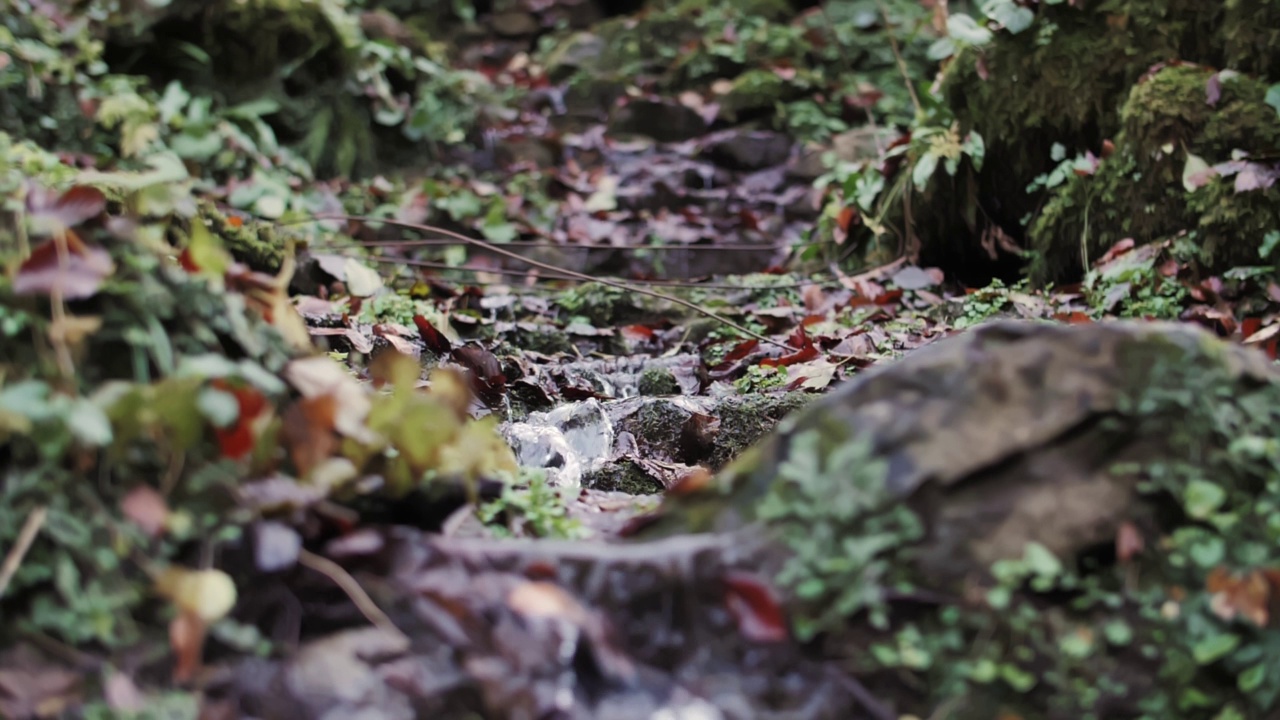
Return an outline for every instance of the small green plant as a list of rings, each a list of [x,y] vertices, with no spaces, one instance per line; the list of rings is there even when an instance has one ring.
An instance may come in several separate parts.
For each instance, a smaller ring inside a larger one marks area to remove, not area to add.
[[[586,533],[578,520],[569,517],[564,492],[548,483],[545,471],[541,469],[521,468],[519,477],[516,482],[507,486],[499,498],[479,506],[477,515],[498,537],[528,537],[572,539],[584,537]]]
[[[793,436],[788,457],[778,466],[776,479],[756,510],[758,517],[772,527],[793,555],[777,579],[813,608],[796,619],[796,632],[805,639],[862,611],[872,611],[874,622],[884,623],[882,590],[892,583],[898,551],[923,536],[919,519],[907,506],[892,499],[884,484],[889,464],[875,455],[867,437],[824,440],[819,430],[809,430]]]
[[[786,384],[787,372],[785,367],[779,366],[752,365],[748,367],[745,374],[734,381],[734,386],[740,394],[765,391],[781,387]]]
[[[1009,295],[1010,289],[998,278],[993,280],[988,286],[966,295],[962,301],[961,316],[955,320],[955,328],[960,329],[969,328],[985,321],[1008,309],[1012,303]],[[1018,287],[1022,288],[1022,282]]]

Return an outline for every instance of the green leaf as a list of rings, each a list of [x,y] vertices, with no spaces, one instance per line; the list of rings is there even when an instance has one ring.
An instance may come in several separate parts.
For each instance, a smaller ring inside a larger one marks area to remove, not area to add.
[[[1188,514],[1195,519],[1205,519],[1220,507],[1226,501],[1226,491],[1216,483],[1200,480],[1194,480],[1188,483],[1184,491],[1183,505]]]
[[[1268,258],[1280,243],[1280,230],[1272,230],[1265,234],[1259,251],[1261,258]]]
[[[85,445],[92,447],[103,447],[110,444],[113,436],[111,424],[105,412],[96,404],[86,398],[80,398],[75,403],[67,422],[69,430],[76,439]]]
[[[1012,34],[1017,34],[1029,28],[1035,19],[1035,13],[1031,10],[1017,4],[1012,0],[986,0],[982,6],[983,13],[1000,24]]]
[[[984,45],[992,39],[993,33],[989,30],[981,26],[971,16],[961,13],[951,14],[947,21],[947,29],[948,35],[958,41],[974,45]]]
[[[1266,672],[1267,668],[1266,664],[1259,664],[1249,668],[1240,674],[1237,682],[1240,690],[1246,693],[1250,693],[1259,688],[1262,684],[1266,676]]]
[[[981,170],[985,156],[985,142],[981,134],[975,131],[970,131],[967,136],[964,143],[962,149],[970,158],[975,170]]]
[[[1053,553],[1040,543],[1032,541],[1025,546],[1023,561],[1027,568],[1037,575],[1047,578],[1055,577],[1062,573],[1063,567],[1062,563]]]
[[[1206,184],[1215,173],[1203,158],[1188,152],[1182,175],[1182,182],[1187,192],[1191,192]]]
[[[923,192],[929,180],[937,168],[938,156],[931,152],[926,152],[919,160],[913,169],[912,178],[917,190]]]
[[[929,47],[926,54],[928,59],[932,61],[939,61],[952,56],[956,53],[957,49],[956,42],[950,38],[944,37],[933,42]]]
[[[1205,665],[1210,664],[1224,657],[1236,649],[1240,643],[1240,637],[1234,634],[1225,633],[1211,636],[1200,641],[1193,646],[1192,653],[1195,660],[1198,664]]]
[[[1265,103],[1277,110],[1277,113],[1280,114],[1280,83],[1273,84],[1275,85],[1270,86],[1264,98]]]

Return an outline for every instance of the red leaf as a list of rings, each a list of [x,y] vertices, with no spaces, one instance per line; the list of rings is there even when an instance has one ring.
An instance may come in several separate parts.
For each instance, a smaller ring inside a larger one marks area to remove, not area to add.
[[[1246,317],[1241,322],[1241,331],[1242,339],[1248,339],[1262,328],[1262,319],[1257,317]]]
[[[438,355],[447,354],[452,348],[452,344],[431,322],[421,315],[415,315],[412,320],[417,327],[421,337],[429,350]]]
[[[464,345],[453,351],[451,358],[468,369],[474,393],[492,407],[500,402],[507,386],[507,380],[496,357],[492,352],[475,345]]]
[[[123,515],[151,537],[159,537],[165,530],[170,511],[164,498],[153,488],[148,485],[138,485],[128,492],[120,502],[120,508]]]
[[[89,247],[69,230],[62,233],[64,256],[60,258],[59,239],[49,239],[34,248],[31,255],[21,265],[12,285],[14,293],[20,295],[40,294],[45,295],[59,294],[65,300],[84,299],[95,295],[102,283],[114,270],[114,265],[109,254],[101,248]]]
[[[820,353],[806,333],[803,324],[797,326],[788,339],[788,343],[791,347],[796,348],[796,352],[776,358],[764,359],[760,364],[767,367],[789,366],[818,358]]]
[[[213,387],[233,395],[237,401],[239,412],[237,419],[232,426],[225,428],[217,428],[215,432],[223,457],[238,459],[245,457],[253,448],[256,438],[254,422],[267,408],[268,403],[264,395],[248,385],[234,386],[226,381],[219,379],[210,383]]]
[[[56,226],[52,229],[67,229],[75,227],[101,214],[106,208],[106,199],[102,192],[93,187],[81,186],[73,187],[56,197],[50,191],[34,186],[29,187],[26,203],[27,210],[32,220],[38,223]]]
[[[202,654],[206,633],[205,623],[196,614],[189,611],[181,611],[169,624],[169,635],[171,647],[176,659],[173,671],[173,682],[180,684],[191,681],[200,669]]]
[[[1072,311],[1067,313],[1058,313],[1053,316],[1057,320],[1069,324],[1081,324],[1094,322],[1092,318],[1082,311]]]
[[[1144,541],[1140,532],[1132,522],[1126,521],[1121,523],[1117,530],[1115,545],[1115,549],[1118,560],[1122,563],[1127,563],[1135,557],[1143,552],[1144,546]]]
[[[724,577],[726,608],[734,618],[742,635],[752,642],[783,642],[789,635],[785,613],[772,588],[763,582],[755,574],[744,572],[729,572]]]

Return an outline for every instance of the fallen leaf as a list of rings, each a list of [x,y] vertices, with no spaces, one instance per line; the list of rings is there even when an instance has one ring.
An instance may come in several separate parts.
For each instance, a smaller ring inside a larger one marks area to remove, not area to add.
[[[307,478],[315,467],[334,453],[338,445],[338,439],[335,430],[335,415],[337,403],[333,394],[327,394],[315,397],[302,397],[287,408],[282,417],[281,440],[288,451],[296,473],[301,478]]]
[[[1140,532],[1132,522],[1126,521],[1121,523],[1117,529],[1115,548],[1117,559],[1122,563],[1128,563],[1135,557],[1143,552],[1144,546],[1144,541]]]
[[[785,613],[773,589],[752,573],[742,572],[728,572],[723,579],[725,590],[724,601],[727,609],[736,622],[740,633],[747,639],[754,642],[783,642],[789,637]]]
[[[30,256],[20,265],[17,275],[13,278],[12,289],[16,295],[58,295],[65,300],[84,299],[95,295],[104,280],[114,272],[114,264],[106,250],[88,246],[68,229],[61,238],[49,239],[34,248]]]
[[[233,384],[220,378],[212,381],[210,386],[234,396],[238,407],[238,413],[236,419],[231,426],[214,428],[223,456],[232,459],[242,459],[252,451],[268,410],[268,403],[264,395],[250,384]]]
[[[332,394],[335,403],[333,426],[341,435],[364,442],[377,439],[364,423],[372,406],[367,392],[356,379],[349,374],[344,366],[326,356],[321,355],[293,360],[285,367],[284,374],[292,386],[304,397],[314,398]]]
[[[128,492],[121,500],[120,505],[122,514],[151,537],[158,537],[165,531],[170,515],[170,510],[163,496],[149,485],[138,485]]]
[[[171,601],[181,610],[189,612],[206,624],[214,622],[226,616],[235,605],[237,593],[234,582],[226,573],[216,569],[194,570],[177,566],[170,566],[158,574],[155,583],[157,592]]]
[[[179,612],[177,616],[170,621],[169,628],[170,645],[176,659],[172,674],[173,682],[181,684],[190,682],[200,670],[204,643],[208,626],[195,614],[185,610]]]
[[[29,185],[26,200],[27,213],[36,234],[56,234],[79,225],[101,214],[106,209],[106,199],[104,194],[96,188],[89,186],[75,186],[60,194],[33,183]]]
[[[32,646],[23,644],[5,652],[0,665],[0,718],[28,718],[61,716],[63,712],[79,703],[82,674],[47,662]]]
[[[507,386],[507,380],[495,355],[491,352],[477,345],[464,345],[452,351],[451,358],[468,370],[471,386],[476,395],[491,407],[498,405],[501,401]]]
[[[1275,588],[1272,581],[1278,573],[1272,570],[1272,577],[1260,570],[1249,571],[1242,574],[1237,574],[1218,566],[1210,572],[1206,580],[1206,590],[1212,594],[1210,608],[1219,617],[1229,622],[1239,615],[1259,627],[1266,627],[1270,618],[1270,603]]]

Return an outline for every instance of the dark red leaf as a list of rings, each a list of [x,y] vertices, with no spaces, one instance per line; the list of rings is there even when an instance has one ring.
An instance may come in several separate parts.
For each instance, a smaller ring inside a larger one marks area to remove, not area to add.
[[[60,195],[55,196],[49,191],[32,187],[28,189],[27,202],[27,210],[32,219],[38,223],[54,224],[63,229],[76,227],[84,222],[97,216],[105,210],[106,198],[100,190],[86,186],[75,186]]]
[[[65,300],[85,299],[96,294],[104,279],[110,276],[114,270],[114,265],[109,254],[101,248],[91,247],[84,243],[72,231],[68,230],[62,234],[65,256],[60,258],[58,239],[49,239],[34,248],[31,255],[21,265],[13,281],[13,293],[20,295],[42,294],[47,295],[59,294]]]
[[[729,572],[724,577],[726,607],[736,622],[739,630],[744,637],[753,642],[783,642],[789,635],[785,613],[774,591],[754,574],[745,572]]]
[[[501,365],[493,353],[477,345],[464,345],[454,350],[451,356],[453,360],[468,370],[473,390],[477,396],[491,406],[498,404],[506,390],[507,380],[501,369]]]
[[[415,315],[413,320],[419,331],[421,337],[429,350],[438,355],[448,354],[452,348],[452,343],[423,316]]]

